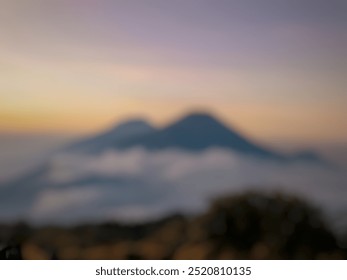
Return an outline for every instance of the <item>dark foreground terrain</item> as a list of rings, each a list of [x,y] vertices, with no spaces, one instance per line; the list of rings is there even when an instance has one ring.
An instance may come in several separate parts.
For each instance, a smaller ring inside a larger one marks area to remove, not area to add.
[[[215,201],[206,213],[197,217],[186,217],[177,215],[155,222],[137,225],[125,225],[114,223],[108,223],[96,225],[82,225],[68,228],[52,226],[48,227],[34,228],[22,223],[14,225],[0,225],[0,242],[3,246],[0,258],[47,259],[221,259],[347,259],[347,251],[341,243],[327,226],[320,212],[305,202],[295,197],[280,195],[267,195],[255,193],[248,193],[241,195],[226,197]]]

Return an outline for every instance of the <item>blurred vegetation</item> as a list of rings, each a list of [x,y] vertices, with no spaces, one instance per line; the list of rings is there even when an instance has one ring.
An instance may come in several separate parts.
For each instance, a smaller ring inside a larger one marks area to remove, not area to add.
[[[335,236],[325,223],[323,217],[319,211],[301,199],[287,195],[275,194],[269,195],[257,193],[246,193],[221,198],[214,201],[206,213],[197,217],[172,216],[155,222],[136,225],[124,225],[116,223],[77,226],[68,228],[52,226],[37,228],[30,227],[24,223],[15,225],[0,225],[0,243],[19,248],[24,259],[197,259],[347,259],[347,250],[339,247]]]

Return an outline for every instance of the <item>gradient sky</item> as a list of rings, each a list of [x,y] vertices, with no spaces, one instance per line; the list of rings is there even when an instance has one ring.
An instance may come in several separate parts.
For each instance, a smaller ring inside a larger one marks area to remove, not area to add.
[[[298,141],[347,142],[347,78],[347,2],[343,0],[177,0],[170,1],[144,0],[0,0],[0,132],[51,133],[89,133],[126,118],[142,116],[157,124],[161,125],[191,110],[200,109],[209,110],[253,137],[263,140],[274,139],[286,139]]]

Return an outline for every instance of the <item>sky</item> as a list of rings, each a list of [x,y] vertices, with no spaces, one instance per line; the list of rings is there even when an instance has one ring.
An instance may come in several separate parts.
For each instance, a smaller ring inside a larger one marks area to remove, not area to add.
[[[192,110],[207,110],[256,139],[267,141],[275,139],[285,139],[289,141],[347,143],[346,121],[347,117],[347,32],[347,2],[343,0],[178,0],[171,1],[143,0],[0,0],[0,134],[16,133],[39,134],[45,133],[74,134],[92,133],[130,117],[143,117],[160,126],[165,124]]]

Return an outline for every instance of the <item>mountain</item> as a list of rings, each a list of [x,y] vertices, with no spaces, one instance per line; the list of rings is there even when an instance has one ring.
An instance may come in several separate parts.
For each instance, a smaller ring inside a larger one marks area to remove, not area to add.
[[[145,216],[158,215],[172,211],[179,211],[200,209],[202,201],[217,191],[224,192],[227,185],[250,185],[266,183],[276,184],[283,182],[283,186],[291,185],[292,178],[297,179],[297,166],[290,167],[292,163],[303,162],[308,164],[306,171],[299,175],[299,179],[304,181],[301,186],[306,186],[306,180],[318,180],[311,184],[325,183],[310,168],[322,163],[314,154],[307,152],[287,156],[267,149],[249,140],[233,129],[225,125],[213,116],[203,113],[195,113],[184,117],[168,126],[160,129],[154,128],[144,120],[133,120],[123,123],[100,134],[74,143],[58,151],[45,162],[27,174],[0,186],[0,220],[14,220],[21,219],[48,223],[56,221],[87,221],[117,217],[140,219]]]
[[[147,123],[140,120],[127,122],[99,135],[76,143],[69,147],[70,151],[90,153],[96,153],[111,149],[125,150],[135,147],[142,147],[147,150],[160,150],[172,148],[195,152],[217,147],[229,149],[235,152],[250,155],[264,157],[268,157],[280,159],[282,156],[272,151],[266,149],[250,141],[212,116],[205,113],[193,113],[162,129],[155,129]]]
[[[118,142],[115,146],[119,149],[125,149],[137,146],[141,146],[149,150],[159,150],[173,148],[189,151],[200,151],[216,147],[229,149],[241,153],[258,156],[273,157],[280,157],[280,156],[253,143],[245,138],[235,131],[227,127],[214,117],[203,113],[196,113],[187,116],[167,127],[163,129],[155,131],[152,133]]]
[[[127,139],[137,137],[141,135],[145,135],[157,131],[150,124],[142,120],[138,119],[134,119],[120,124],[111,129],[104,132],[98,135],[87,138],[74,143],[66,147],[66,151],[72,152],[91,153],[98,153],[116,146],[118,142],[126,141]]]

